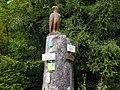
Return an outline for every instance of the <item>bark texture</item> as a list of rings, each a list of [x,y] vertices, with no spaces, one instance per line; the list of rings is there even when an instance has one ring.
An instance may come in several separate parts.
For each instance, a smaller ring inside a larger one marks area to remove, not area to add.
[[[43,85],[42,90],[74,90],[73,85],[74,81],[73,76],[72,65],[72,61],[66,60],[67,50],[67,44],[71,42],[70,41],[68,38],[67,39],[65,35],[49,35],[51,36],[47,36],[46,45],[46,49],[45,53],[53,53],[54,51],[56,59],[52,61],[45,61],[44,64],[44,70],[43,81]],[[48,63],[47,65],[48,62],[55,62],[55,70],[53,71],[48,71],[48,65],[47,67]],[[50,72],[50,83],[46,83],[46,73],[49,72]],[[51,46],[48,46],[48,43],[51,42],[52,42],[53,46],[49,47]]]

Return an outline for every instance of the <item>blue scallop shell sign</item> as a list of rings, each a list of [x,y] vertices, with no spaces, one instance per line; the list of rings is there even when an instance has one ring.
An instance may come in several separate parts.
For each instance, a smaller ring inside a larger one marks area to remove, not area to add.
[[[48,42],[48,46],[51,47],[53,46],[53,43],[52,42]]]

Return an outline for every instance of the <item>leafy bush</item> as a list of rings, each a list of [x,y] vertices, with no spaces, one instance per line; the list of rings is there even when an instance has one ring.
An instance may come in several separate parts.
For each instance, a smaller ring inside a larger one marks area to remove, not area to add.
[[[23,62],[22,64],[22,62],[11,59],[9,56],[6,56],[0,55],[0,73],[1,71],[0,76],[0,89],[3,90],[24,90],[24,89],[27,85],[28,79],[29,78],[25,77],[25,66]]]

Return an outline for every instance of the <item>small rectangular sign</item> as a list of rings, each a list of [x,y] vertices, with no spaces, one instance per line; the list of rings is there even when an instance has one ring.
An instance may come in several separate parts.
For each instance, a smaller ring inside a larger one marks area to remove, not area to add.
[[[50,73],[48,71],[46,74],[46,82],[49,83],[50,83]]]
[[[47,54],[42,54],[42,60],[44,61],[51,60],[55,60],[55,53],[45,53]]]
[[[48,63],[48,71],[56,70],[55,69],[55,63]]]
[[[51,47],[53,46],[53,43],[52,42],[48,42],[48,46]]]
[[[68,44],[67,45],[67,51],[69,51],[75,53],[75,46]]]

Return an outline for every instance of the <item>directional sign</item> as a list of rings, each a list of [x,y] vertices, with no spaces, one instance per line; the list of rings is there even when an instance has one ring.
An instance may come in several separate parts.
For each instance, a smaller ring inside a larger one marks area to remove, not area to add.
[[[51,60],[55,60],[55,53],[45,53],[47,54],[42,54],[42,60],[44,61]]]
[[[75,46],[68,44],[67,45],[67,51],[69,51],[75,53]]]

